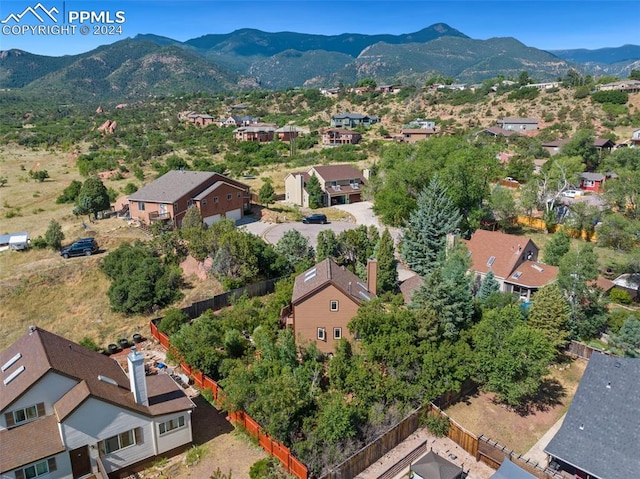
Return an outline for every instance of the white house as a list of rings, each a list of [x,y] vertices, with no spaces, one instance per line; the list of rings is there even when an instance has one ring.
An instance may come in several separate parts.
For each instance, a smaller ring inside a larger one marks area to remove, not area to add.
[[[48,479],[77,478],[93,475],[99,478],[127,476],[161,455],[168,456],[183,449],[192,442],[191,415],[193,404],[168,374],[145,375],[144,356],[133,348],[127,359],[129,378],[116,361],[47,331],[33,327],[0,355],[0,479],[28,479],[43,476]]]

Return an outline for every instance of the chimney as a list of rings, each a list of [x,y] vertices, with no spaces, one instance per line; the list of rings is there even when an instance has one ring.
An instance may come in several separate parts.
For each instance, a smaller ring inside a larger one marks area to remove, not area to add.
[[[136,403],[146,406],[149,405],[143,353],[137,352],[135,346],[131,347],[132,352],[127,355],[128,370],[129,374],[131,392],[133,393]]]
[[[369,258],[367,262],[367,288],[369,292],[376,294],[377,292],[377,288],[378,266],[377,259],[373,258]]]

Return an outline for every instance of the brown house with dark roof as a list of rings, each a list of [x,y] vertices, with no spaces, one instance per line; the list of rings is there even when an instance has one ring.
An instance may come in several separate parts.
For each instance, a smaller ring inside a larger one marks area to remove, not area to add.
[[[371,259],[367,266],[368,279],[366,284],[352,272],[337,265],[333,260],[328,258],[296,277],[291,302],[291,322],[297,342],[302,345],[314,342],[320,351],[327,354],[334,352],[337,343],[342,337],[350,340],[355,338],[348,330],[348,323],[356,315],[361,303],[375,297],[377,274],[377,262]]]
[[[193,404],[168,374],[145,375],[144,356],[134,350],[127,356],[128,376],[116,361],[42,329],[31,327],[28,332],[0,354],[0,474],[2,478],[22,479],[45,475],[49,478],[79,478],[92,474],[96,477],[117,477],[129,475],[160,455],[168,456],[192,443],[191,414]]]
[[[432,136],[436,134],[436,130],[429,128],[402,128],[400,134],[399,141],[409,143],[414,143],[418,141],[427,139]]]
[[[307,183],[312,175],[317,176],[324,194],[323,205],[349,204],[361,201],[362,189],[365,183],[365,178],[359,170],[350,165],[324,165],[311,167],[307,172],[295,172],[288,174],[285,178],[285,200],[302,207],[309,207],[309,196],[306,189]]]
[[[475,273],[478,284],[491,269],[500,286],[500,291],[517,295],[522,301],[529,301],[533,293],[556,279],[558,272],[558,267],[537,262],[539,250],[533,241],[527,238],[495,231],[477,230],[465,244],[471,255],[472,263],[471,270]]]
[[[244,214],[244,210],[249,208],[250,196],[249,186],[219,173],[212,172],[184,171],[172,170],[128,197],[130,215],[132,219],[137,219],[146,224],[156,221],[171,222],[179,228],[188,208],[193,206],[199,209],[204,222],[209,225],[224,217],[235,220],[241,219]]]
[[[332,128],[322,131],[322,146],[336,146],[350,144],[355,144],[359,143],[363,136],[360,133],[350,130],[339,128]]]

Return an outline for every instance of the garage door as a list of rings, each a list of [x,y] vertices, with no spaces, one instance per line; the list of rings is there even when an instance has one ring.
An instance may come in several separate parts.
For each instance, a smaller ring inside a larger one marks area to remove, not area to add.
[[[222,215],[218,214],[216,215],[215,215],[203,218],[204,223],[208,225],[209,226],[214,223],[218,222],[220,220],[221,216]]]
[[[242,210],[243,209],[239,208],[234,210],[228,211],[225,215],[227,219],[232,219],[237,221],[241,219],[242,217]]]

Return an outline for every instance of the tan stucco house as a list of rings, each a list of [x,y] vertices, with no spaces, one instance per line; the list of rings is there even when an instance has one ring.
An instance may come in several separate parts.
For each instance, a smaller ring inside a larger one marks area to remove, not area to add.
[[[339,204],[348,204],[361,201],[362,188],[365,183],[365,178],[359,170],[350,165],[326,165],[322,166],[315,166],[304,172],[294,172],[287,175],[285,179],[285,201],[303,207],[309,207],[309,197],[306,188],[307,183],[311,176],[315,175],[318,179],[324,194],[323,204],[327,206]]]

